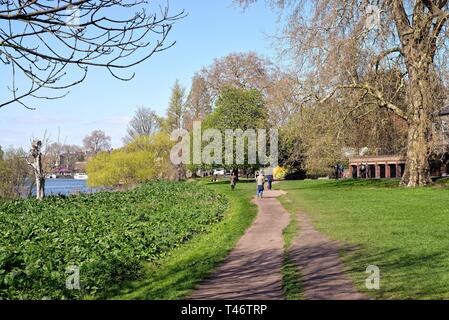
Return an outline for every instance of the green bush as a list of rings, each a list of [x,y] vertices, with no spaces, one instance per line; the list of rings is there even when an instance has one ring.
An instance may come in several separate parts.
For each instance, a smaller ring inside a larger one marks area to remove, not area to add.
[[[64,198],[48,198],[41,202],[32,199],[0,202],[0,299],[77,299],[98,297],[111,286],[126,280],[140,278],[144,273],[143,262],[157,260],[198,233],[207,231],[208,226],[219,221],[223,216],[228,206],[226,199],[210,190],[193,183],[176,183],[154,182],[127,192],[104,192],[91,195],[83,195]],[[80,290],[70,290],[66,288],[67,271],[68,266],[78,266],[80,271]]]

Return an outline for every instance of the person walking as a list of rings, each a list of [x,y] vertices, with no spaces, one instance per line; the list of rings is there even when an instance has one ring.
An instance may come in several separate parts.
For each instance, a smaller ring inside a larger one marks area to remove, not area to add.
[[[274,179],[273,173],[273,169],[271,168],[267,169],[269,170],[267,175],[266,177],[268,185],[268,190],[272,190],[272,183]]]
[[[234,171],[233,171],[230,177],[230,179],[231,189],[234,190],[236,186],[237,180],[238,180],[237,176]]]
[[[261,170],[259,173],[259,174],[256,179],[257,183],[257,194],[258,198],[263,198],[264,186],[265,181],[265,177],[262,172]]]

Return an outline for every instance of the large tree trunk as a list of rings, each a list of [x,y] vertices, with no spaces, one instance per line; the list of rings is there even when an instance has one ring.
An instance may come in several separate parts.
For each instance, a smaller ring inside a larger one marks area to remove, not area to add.
[[[406,168],[401,183],[402,185],[410,187],[423,186],[431,183],[430,174],[429,161],[432,126],[431,118],[433,110],[432,89],[428,78],[430,73],[430,59],[422,58],[422,56],[409,62],[411,66],[409,69],[410,80],[408,96],[408,103],[409,109],[407,149],[406,164]]]
[[[401,183],[402,185],[410,187],[423,186],[430,183],[429,166],[428,158],[429,156],[429,141],[427,124],[428,122],[427,116],[423,110],[417,110],[416,114],[413,115],[413,119],[410,120],[408,132],[407,147],[406,168]]]

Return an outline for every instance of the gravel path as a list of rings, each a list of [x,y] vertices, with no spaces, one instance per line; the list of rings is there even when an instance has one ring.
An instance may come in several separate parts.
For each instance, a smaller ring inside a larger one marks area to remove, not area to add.
[[[281,191],[265,191],[263,199],[254,200],[260,209],[254,222],[221,265],[204,281],[192,295],[189,299],[215,299],[234,300],[241,299],[262,300],[283,299],[281,270],[283,259],[283,238],[282,231],[289,224],[290,216],[276,198],[284,193]]]
[[[291,220],[289,214],[276,198],[286,193],[278,190],[266,191],[264,199],[254,199],[259,209],[256,219],[221,265],[193,292],[189,299],[200,300],[278,300],[283,299],[281,267],[282,269],[284,244],[282,232]],[[300,232],[295,238],[289,253],[290,258],[298,267],[302,276],[305,300],[344,300],[367,299],[367,297],[357,292],[351,280],[344,272],[344,268],[339,256],[339,243],[330,240],[322,234],[315,230],[308,216],[298,212],[298,219],[300,226]]]

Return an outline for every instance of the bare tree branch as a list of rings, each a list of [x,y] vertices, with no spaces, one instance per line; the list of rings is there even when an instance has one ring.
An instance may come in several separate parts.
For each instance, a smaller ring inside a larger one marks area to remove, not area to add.
[[[0,4],[0,61],[5,66],[11,68],[11,84],[7,86],[12,96],[5,101],[0,101],[0,108],[15,102],[27,107],[25,97],[53,99],[65,96],[69,88],[80,83],[85,79],[89,67],[98,67],[107,69],[113,77],[125,81],[133,79],[135,73],[121,74],[118,70],[125,70],[144,62],[156,53],[166,50],[176,43],[165,43],[174,23],[185,16],[184,11],[174,14],[169,14],[169,6],[161,7],[154,13],[148,12],[149,1],[143,0],[60,0],[56,3],[50,0],[2,0]],[[16,85],[26,79],[30,84],[26,91]],[[63,93],[51,94],[55,90]],[[37,91],[44,91],[38,96]]]

